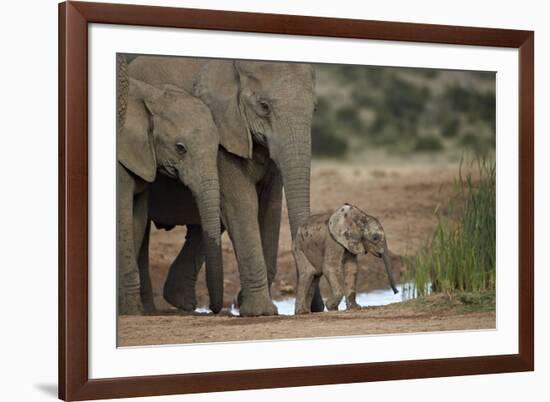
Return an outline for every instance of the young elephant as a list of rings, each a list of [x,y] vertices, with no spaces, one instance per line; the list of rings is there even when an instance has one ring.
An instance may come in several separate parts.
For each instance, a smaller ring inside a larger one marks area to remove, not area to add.
[[[293,253],[297,266],[298,276],[297,295],[295,309],[296,314],[309,313],[314,290],[318,284],[321,275],[325,275],[332,290],[332,297],[327,300],[326,307],[330,310],[336,310],[343,296],[345,296],[347,308],[360,308],[355,300],[357,273],[357,255],[369,252],[383,259],[390,284],[395,294],[397,291],[391,271],[391,263],[388,251],[385,233],[378,220],[362,211],[358,208],[349,204],[345,204],[333,213],[326,213],[312,216],[301,225],[293,244]]]
[[[207,255],[207,282],[211,296],[210,304],[213,311],[218,313],[223,303],[223,278],[220,235],[220,207],[217,159],[219,135],[209,110],[200,100],[173,86],[156,87],[128,77],[118,90],[124,92],[119,99],[119,117],[117,133],[117,186],[118,190],[117,211],[118,232],[117,253],[119,292],[119,314],[134,314],[155,309],[151,294],[148,272],[140,272],[138,266],[139,251],[148,225],[148,196],[150,184],[156,179],[157,171],[186,185],[196,198],[202,223],[203,242],[210,251]],[[212,294],[221,295],[215,298]]]

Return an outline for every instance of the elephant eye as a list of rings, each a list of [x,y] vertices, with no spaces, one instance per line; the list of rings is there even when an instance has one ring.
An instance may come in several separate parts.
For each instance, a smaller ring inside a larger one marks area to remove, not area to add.
[[[179,142],[175,144],[176,150],[180,155],[184,155],[187,151],[187,150],[184,144],[180,142]]]
[[[268,114],[269,114],[271,109],[269,103],[265,100],[261,100],[260,99],[259,104],[263,113],[267,115]]]

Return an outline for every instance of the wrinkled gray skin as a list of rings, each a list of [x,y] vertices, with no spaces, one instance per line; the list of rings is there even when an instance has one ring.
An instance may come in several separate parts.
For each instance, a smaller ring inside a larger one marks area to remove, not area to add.
[[[139,253],[149,224],[147,211],[149,188],[158,176],[169,177],[180,188],[184,184],[201,203],[200,220],[204,232],[203,241],[210,249],[207,264],[207,273],[209,289],[213,295],[223,294],[223,268],[221,258],[219,198],[219,182],[217,176],[217,156],[219,135],[208,108],[200,100],[177,88],[170,86],[160,88],[132,79],[122,77],[119,86],[119,115],[117,131],[117,188],[118,194],[117,209],[118,239],[117,243],[119,286],[119,314],[135,314],[154,310],[153,298],[148,296],[151,292],[149,273],[138,269],[138,258],[143,258]],[[210,297],[213,308],[221,309],[223,300]]]
[[[272,315],[278,311],[270,299],[270,285],[275,277],[283,186],[286,194],[292,238],[310,213],[311,124],[314,105],[314,71],[312,66],[303,64],[215,60],[141,56],[129,64],[129,75],[154,84],[174,84],[192,92],[209,106],[220,133],[220,149],[218,157],[221,197],[222,220],[233,243],[238,263],[241,282],[240,315],[245,316]],[[200,252],[201,247],[196,228],[191,227],[186,243],[172,266],[164,289],[166,300],[180,308],[191,309],[196,305],[194,293],[194,278],[201,262]],[[156,187],[158,206],[153,201],[150,212],[152,219],[163,226],[197,224],[196,217],[189,215],[195,204],[188,194],[179,193],[180,199],[177,203],[159,203],[163,199],[174,200],[173,194],[175,187],[165,180]],[[315,310],[324,309],[319,292],[313,306]]]
[[[293,253],[297,264],[298,274],[297,296],[295,307],[295,314],[309,313],[314,290],[323,274],[326,278],[332,291],[332,295],[327,301],[326,305],[328,310],[337,310],[342,297],[345,297],[347,309],[361,308],[356,302],[356,285],[358,268],[357,261],[357,254],[365,254],[369,252],[383,259],[390,284],[395,294],[397,290],[391,272],[391,261],[389,257],[385,233],[378,220],[353,206],[345,204],[335,212],[316,215],[311,216],[299,229],[293,244]]]

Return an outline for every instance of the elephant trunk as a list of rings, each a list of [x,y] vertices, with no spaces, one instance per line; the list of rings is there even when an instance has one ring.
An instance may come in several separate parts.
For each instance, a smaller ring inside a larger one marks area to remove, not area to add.
[[[210,308],[214,313],[218,313],[223,307],[223,295],[224,291],[223,278],[223,265],[221,243],[220,202],[220,195],[218,179],[204,179],[195,195],[199,211],[201,221],[203,242],[203,249],[205,254],[206,270],[206,280],[210,301]]]
[[[290,122],[287,126],[281,129],[287,131],[280,136],[286,139],[274,157],[280,169],[287,203],[292,240],[294,238],[300,225],[310,216],[310,181],[311,159],[311,125],[309,119],[305,119],[302,121],[296,121]]]
[[[292,240],[296,236],[298,229],[310,216],[310,183],[311,161],[311,118],[304,118],[300,120],[281,120],[287,125],[281,124],[279,136],[286,139],[270,151],[281,172],[283,184],[287,204]],[[324,312],[324,306],[319,287],[316,286],[311,305],[311,312]]]
[[[395,295],[398,293],[393,276],[392,271],[392,265],[391,260],[387,246],[387,244],[384,245],[384,250],[382,254],[382,258],[383,260],[390,285]]]

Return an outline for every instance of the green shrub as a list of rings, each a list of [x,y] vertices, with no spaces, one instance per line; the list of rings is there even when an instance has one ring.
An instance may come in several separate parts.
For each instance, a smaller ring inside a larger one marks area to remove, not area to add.
[[[414,149],[415,151],[424,152],[434,152],[442,150],[444,148],[441,140],[437,136],[431,135],[429,136],[425,136],[417,138]]]
[[[346,141],[332,133],[327,125],[314,125],[312,128],[312,153],[314,157],[342,157],[348,152],[348,145]]]
[[[437,78],[439,75],[441,70],[428,68],[418,68],[414,70],[418,75],[423,76],[426,78],[433,79]]]
[[[401,119],[417,121],[419,116],[423,111],[427,100],[429,96],[429,92],[427,88],[414,85],[394,74],[391,80],[386,83],[384,106],[393,117],[395,119]]]
[[[335,117],[338,125],[342,129],[346,129],[353,134],[356,135],[360,134],[362,127],[358,112],[358,107],[347,105],[343,106],[336,111],[336,115]]]
[[[445,116],[440,118],[441,131],[441,135],[446,138],[456,137],[459,131],[460,127],[460,118],[454,114],[446,113]]]
[[[467,131],[459,140],[461,146],[466,149],[472,151],[475,155],[483,157],[487,156],[490,150],[494,148],[494,138],[483,133],[475,133],[472,131]]]
[[[469,120],[472,122],[479,120],[485,121],[488,124],[494,123],[496,114],[496,99],[494,91],[476,91],[471,88],[466,88],[459,85],[452,85],[446,89],[442,97],[448,104],[450,109],[456,114],[461,113],[466,114]]]

